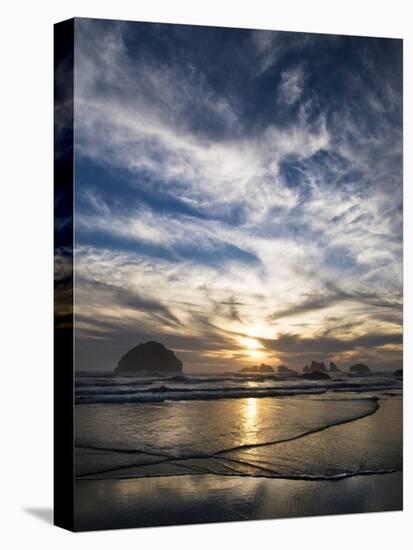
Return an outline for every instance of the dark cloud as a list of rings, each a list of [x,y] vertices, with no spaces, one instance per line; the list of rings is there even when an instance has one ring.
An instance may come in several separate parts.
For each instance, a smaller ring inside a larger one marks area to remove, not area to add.
[[[402,304],[402,298],[400,294],[395,295],[392,293],[389,297],[384,291],[378,292],[379,291],[361,290],[356,288],[349,291],[344,290],[332,282],[327,282],[323,284],[323,289],[319,294],[304,295],[302,301],[289,307],[279,311],[269,316],[268,321],[275,321],[283,318],[327,308],[332,306],[340,302],[354,302],[375,308],[386,308],[393,309],[396,315],[401,310]]]
[[[86,279],[81,277],[77,279],[76,284],[83,294],[85,301],[88,296],[92,297],[92,290],[94,300],[111,303],[113,305],[123,306],[143,312],[151,314],[158,320],[168,325],[174,326],[181,325],[179,321],[161,301],[157,301],[140,295],[139,292],[121,286],[117,286],[97,280]],[[89,305],[94,304],[90,298]]]

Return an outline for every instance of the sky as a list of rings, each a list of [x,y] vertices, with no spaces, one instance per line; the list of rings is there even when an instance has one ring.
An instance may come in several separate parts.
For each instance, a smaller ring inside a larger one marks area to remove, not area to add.
[[[402,367],[402,40],[208,27],[78,19],[75,26],[75,287],[76,369],[86,371],[114,369],[123,353],[141,342],[155,339],[174,351],[188,372],[222,372],[257,364],[284,365],[301,370],[311,360],[333,361],[343,368],[362,361],[374,369],[393,369]]]

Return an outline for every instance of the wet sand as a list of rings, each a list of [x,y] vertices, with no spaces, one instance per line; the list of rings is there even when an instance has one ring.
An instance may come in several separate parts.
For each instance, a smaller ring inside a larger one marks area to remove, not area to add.
[[[268,519],[402,510],[402,472],[387,474],[354,476],[345,479],[332,481],[318,481],[219,476],[213,475],[176,476],[115,480],[80,480],[76,482],[76,497],[75,522],[76,530],[87,530],[170,525],[181,524]]]

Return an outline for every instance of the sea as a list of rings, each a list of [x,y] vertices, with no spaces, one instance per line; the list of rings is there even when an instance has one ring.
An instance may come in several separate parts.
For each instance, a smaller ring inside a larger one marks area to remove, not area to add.
[[[75,470],[77,480],[118,480],[175,476],[216,476],[244,478],[271,478],[308,481],[337,480],[359,476],[390,474],[402,471],[402,382],[390,373],[373,373],[363,376],[352,376],[346,373],[332,373],[329,380],[305,380],[297,376],[273,374],[183,374],[167,376],[131,376],[103,373],[79,372],[75,377]]]

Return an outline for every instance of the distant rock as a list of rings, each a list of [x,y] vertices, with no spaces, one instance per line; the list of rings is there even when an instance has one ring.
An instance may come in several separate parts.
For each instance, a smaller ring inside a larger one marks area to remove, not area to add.
[[[308,364],[303,368],[303,372],[306,373],[311,372],[310,369],[309,365]]]
[[[403,369],[399,369],[393,372],[393,376],[397,378],[403,379]]]
[[[241,368],[238,372],[243,373],[273,373],[274,369],[270,366],[263,363],[260,366],[248,367]]]
[[[277,373],[283,375],[281,374],[290,375],[297,375],[297,372],[294,370],[289,368],[284,365],[280,365],[277,369]]]
[[[314,371],[310,372],[307,372],[302,375],[303,380],[304,379],[311,380],[326,380],[331,378],[326,372]]]
[[[183,365],[181,361],[176,357],[173,351],[166,348],[163,344],[153,341],[149,341],[138,345],[127,352],[120,360],[115,372],[120,373],[136,373],[140,372],[153,373],[181,373]]]
[[[371,372],[368,366],[364,364],[359,363],[351,366],[349,370],[350,370],[351,373],[360,374],[366,374]]]
[[[274,372],[274,371],[273,367],[270,366],[263,363],[258,367],[258,371],[264,373],[270,373]]]
[[[310,367],[309,366],[310,372],[327,372],[327,369],[324,363],[325,362],[322,362],[312,361]]]
[[[253,372],[256,373],[258,368],[259,367],[246,367],[239,369],[239,371],[237,372],[244,373],[249,373]]]
[[[336,363],[330,362],[329,371],[330,372],[340,372],[340,368],[339,370],[338,367],[334,364]]]
[[[285,365],[281,365],[277,367],[278,374],[279,373],[281,373],[285,372],[285,373],[289,372],[289,370]]]

